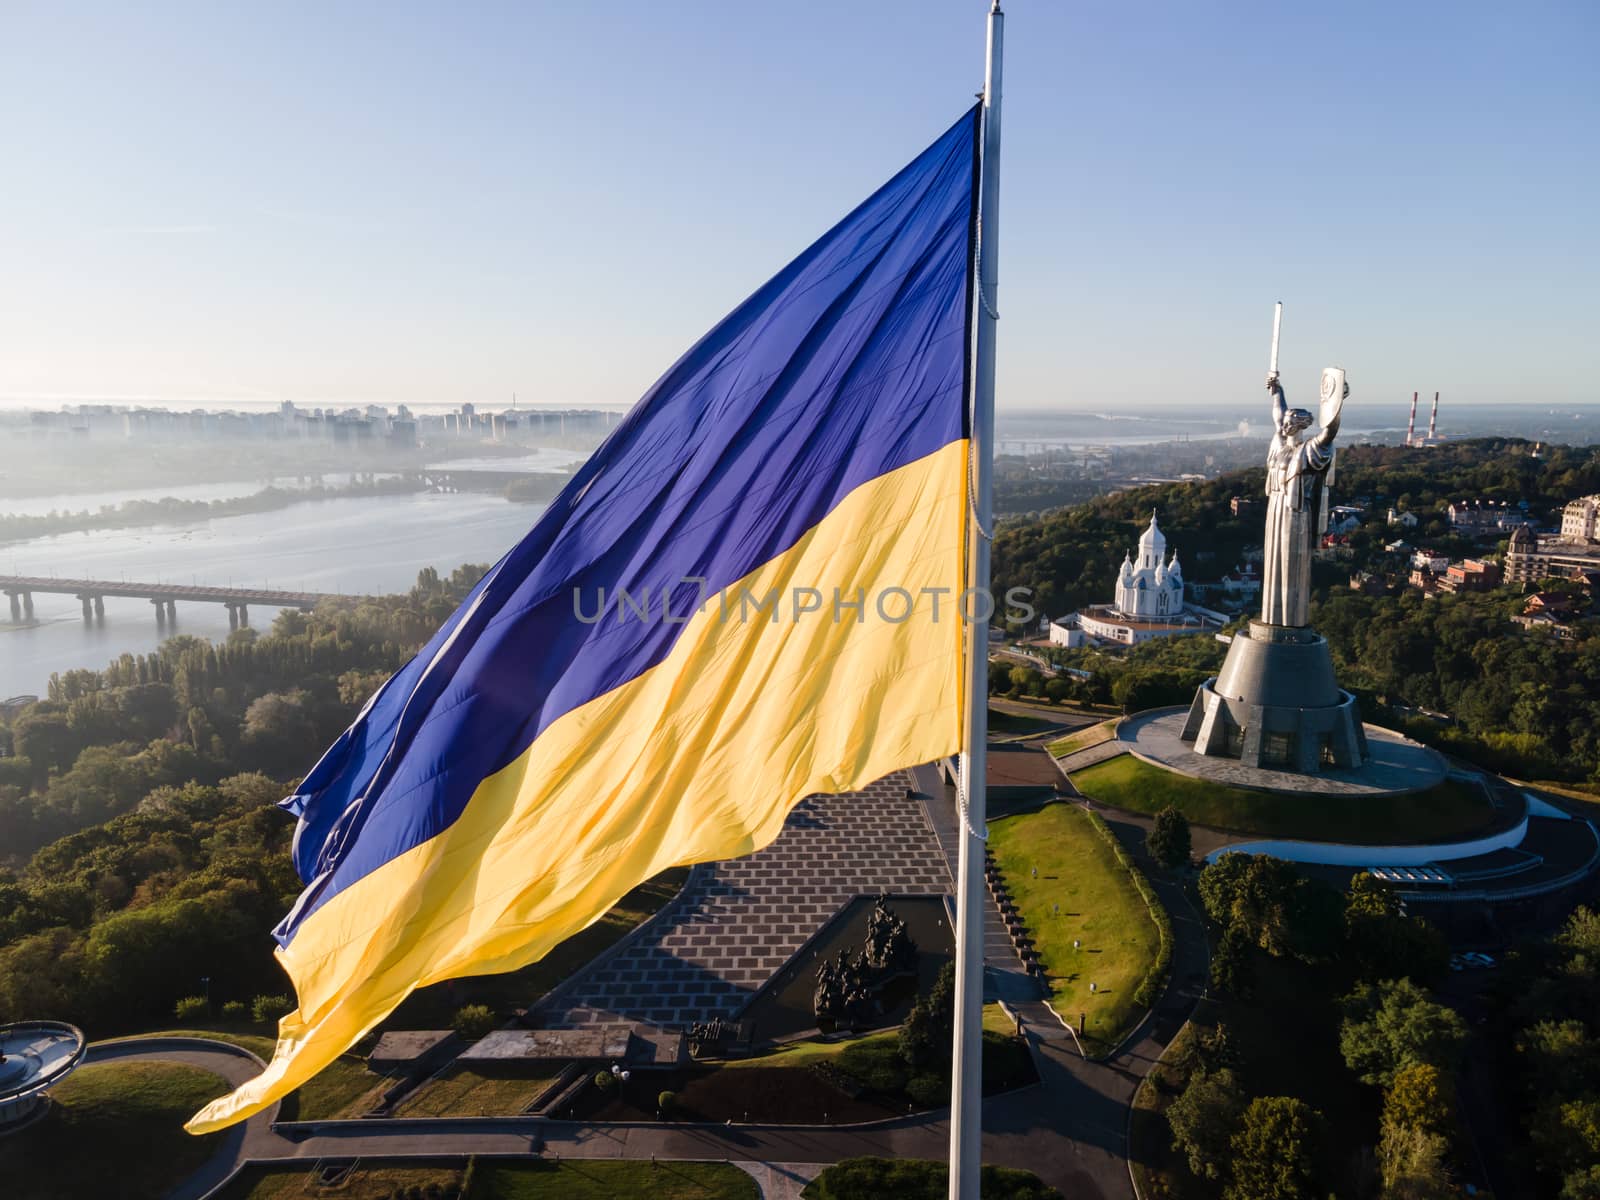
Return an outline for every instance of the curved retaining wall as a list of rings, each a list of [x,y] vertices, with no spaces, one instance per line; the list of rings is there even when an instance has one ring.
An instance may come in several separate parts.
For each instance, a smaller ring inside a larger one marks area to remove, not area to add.
[[[1284,840],[1261,840],[1229,844],[1205,856],[1208,863],[1227,853],[1263,854],[1305,864],[1361,867],[1378,866],[1415,866],[1430,862],[1462,859],[1520,845],[1527,835],[1528,818],[1525,814],[1521,821],[1509,829],[1477,839],[1452,843],[1390,846]]]

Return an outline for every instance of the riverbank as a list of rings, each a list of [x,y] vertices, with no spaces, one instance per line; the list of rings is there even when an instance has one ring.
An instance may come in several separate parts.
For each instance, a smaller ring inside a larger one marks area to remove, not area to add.
[[[354,595],[384,595],[408,591],[423,568],[432,567],[445,576],[464,563],[494,563],[540,518],[541,504],[515,504],[496,494],[415,491],[404,494],[343,496],[279,509],[159,525],[56,534],[13,543],[0,550],[0,566],[5,574],[223,586]],[[51,674],[81,667],[100,669],[123,653],[148,653],[173,634],[194,634],[221,642],[231,634],[227,611],[220,604],[178,603],[174,620],[159,626],[149,601],[107,598],[103,619],[85,622],[77,598],[40,593],[34,596],[34,621],[13,625],[0,614],[0,696],[42,694]],[[276,616],[274,609],[250,607],[250,622],[265,629]]]
[[[269,486],[248,495],[211,500],[168,497],[152,500],[132,500],[95,510],[55,511],[46,514],[0,513],[0,546],[67,533],[185,523],[274,511],[297,504],[352,497],[403,495],[425,490],[425,485],[419,478],[388,475],[371,475],[340,485],[314,484],[304,487]]]

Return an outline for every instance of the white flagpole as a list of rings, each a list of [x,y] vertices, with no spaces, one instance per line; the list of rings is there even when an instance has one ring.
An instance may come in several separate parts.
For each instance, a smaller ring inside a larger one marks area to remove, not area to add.
[[[982,1126],[982,1063],[983,961],[985,884],[987,695],[988,691],[988,623],[969,619],[967,627],[968,679],[965,748],[961,757],[960,786],[961,821],[957,887],[956,970],[949,1185],[949,1200],[979,1200]],[[971,443],[975,513],[970,535],[971,585],[983,597],[989,592],[996,323],[1003,16],[999,0],[993,0],[988,19],[987,65],[984,95],[977,226],[978,264],[974,397]]]

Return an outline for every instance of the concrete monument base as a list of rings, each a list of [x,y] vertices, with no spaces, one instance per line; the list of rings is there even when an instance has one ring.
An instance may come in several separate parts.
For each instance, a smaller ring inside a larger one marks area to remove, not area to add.
[[[1328,768],[1347,770],[1364,765],[1371,758],[1354,697],[1337,686],[1326,640],[1307,627],[1286,627],[1252,621],[1248,630],[1235,634],[1220,673],[1199,686],[1180,737],[1199,755],[1235,759],[1245,766],[1313,774]]]
[[[1449,768],[1444,758],[1436,751],[1407,739],[1398,733],[1372,726],[1361,730],[1369,752],[1367,760],[1351,768],[1328,767],[1311,774],[1287,768],[1252,767],[1236,758],[1200,754],[1182,737],[1189,711],[1179,706],[1145,711],[1123,719],[1117,727],[1116,740],[1136,757],[1164,769],[1226,787],[1292,794],[1311,800],[1356,797],[1401,796],[1433,789],[1445,780]]]

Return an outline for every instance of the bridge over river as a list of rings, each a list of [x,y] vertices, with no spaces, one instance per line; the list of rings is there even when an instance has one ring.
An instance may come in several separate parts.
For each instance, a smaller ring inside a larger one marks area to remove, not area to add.
[[[0,575],[0,589],[9,598],[11,618],[15,624],[33,619],[33,593],[74,595],[82,602],[84,620],[103,617],[105,597],[148,599],[155,608],[158,626],[175,617],[177,601],[223,604],[228,609],[230,627],[248,626],[248,606],[253,604],[266,607],[310,609],[323,600],[335,599],[334,594],[196,585],[156,584],[120,581]]]

